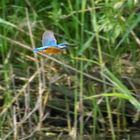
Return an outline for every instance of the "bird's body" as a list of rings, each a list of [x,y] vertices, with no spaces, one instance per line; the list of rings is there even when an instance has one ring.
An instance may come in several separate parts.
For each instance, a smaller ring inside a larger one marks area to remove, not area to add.
[[[48,31],[44,32],[44,33],[42,37],[42,45],[44,46],[37,48],[34,49],[35,52],[39,52],[45,54],[57,54],[63,51],[61,50],[67,47],[66,43],[57,44],[57,40],[56,40],[53,32],[51,31]]]

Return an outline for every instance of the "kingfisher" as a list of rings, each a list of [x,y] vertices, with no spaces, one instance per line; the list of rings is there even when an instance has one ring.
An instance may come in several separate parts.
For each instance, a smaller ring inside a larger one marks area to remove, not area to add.
[[[53,32],[49,30],[47,32],[46,30],[43,34],[42,39],[42,47],[37,48],[33,49],[33,51],[38,52],[45,54],[57,54],[61,52],[62,52],[63,49],[69,46],[67,46],[67,43],[63,42],[64,43],[57,44],[57,41],[55,37]]]

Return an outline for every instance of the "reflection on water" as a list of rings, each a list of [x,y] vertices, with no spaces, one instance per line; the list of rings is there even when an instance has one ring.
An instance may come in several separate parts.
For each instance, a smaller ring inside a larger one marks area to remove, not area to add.
[[[65,135],[49,136],[41,136],[43,135],[39,136],[40,135],[36,136],[35,136],[30,139],[32,140],[75,140],[71,137],[69,135]],[[116,140],[140,140],[140,132],[131,132],[127,134],[122,134],[118,137],[119,136],[116,136]],[[105,134],[99,134],[101,135],[96,135],[96,136],[94,139],[93,136],[89,135],[83,136],[83,140],[112,140],[111,134],[110,136]],[[81,140],[81,138],[77,138],[75,139],[78,140]]]

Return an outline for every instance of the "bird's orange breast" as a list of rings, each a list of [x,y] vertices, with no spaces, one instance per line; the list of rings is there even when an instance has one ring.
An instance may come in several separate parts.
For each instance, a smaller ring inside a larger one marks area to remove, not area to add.
[[[59,48],[55,48],[51,47],[53,48],[48,48],[44,50],[39,51],[40,53],[47,54],[57,54],[63,51]]]

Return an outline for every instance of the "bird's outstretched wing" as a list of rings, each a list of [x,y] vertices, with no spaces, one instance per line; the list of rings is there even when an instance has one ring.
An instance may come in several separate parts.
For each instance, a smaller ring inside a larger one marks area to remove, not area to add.
[[[56,40],[53,32],[48,30],[49,31],[45,31],[42,37],[42,45],[45,46],[51,47],[52,46],[57,46],[57,41]]]

